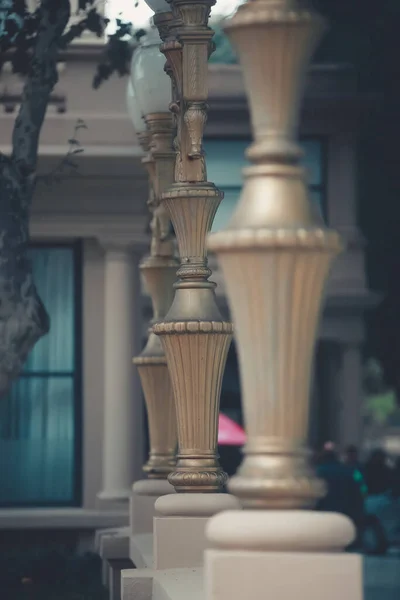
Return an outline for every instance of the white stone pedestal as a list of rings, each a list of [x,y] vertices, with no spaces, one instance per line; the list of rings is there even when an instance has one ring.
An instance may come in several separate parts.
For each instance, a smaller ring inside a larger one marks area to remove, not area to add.
[[[166,480],[142,480],[133,484],[130,505],[130,523],[129,527],[105,530],[98,532],[96,549],[103,560],[103,584],[110,590],[110,600],[119,599],[120,593],[120,577],[121,569],[125,569],[128,565],[133,563],[137,568],[150,567],[152,563],[152,543],[153,519],[155,512],[154,505],[159,495],[169,494],[175,490]]]
[[[97,551],[102,561],[102,582],[105,587],[110,588],[110,578],[112,567],[111,560],[114,564],[120,562],[125,563],[129,558],[129,527],[115,529],[103,530],[103,534],[99,538],[98,543],[99,545]]]
[[[167,495],[175,493],[173,486],[166,480],[150,479],[146,480],[140,480],[133,484],[132,489],[132,493],[130,501],[130,514],[131,536],[138,534],[153,533],[153,519],[156,514],[155,509],[155,502],[161,496]]]
[[[154,569],[159,570],[201,567],[203,563],[203,556],[206,545],[205,528],[210,517],[222,511],[241,508],[236,498],[228,494],[202,494],[177,494],[161,497],[155,504],[157,515],[154,520]]]
[[[268,594],[272,600],[294,600],[298,598],[310,600],[363,600],[361,556],[341,552],[353,541],[355,533],[353,525],[346,517],[333,513],[322,513],[307,511],[271,511],[256,511],[226,512],[210,520],[207,529],[207,538],[210,549],[205,552],[205,600],[242,600],[246,598],[263,598]]]
[[[129,528],[122,529],[114,535],[107,536],[103,536],[100,543],[100,556],[103,562],[103,583],[109,590],[109,600],[120,600],[121,592],[121,570],[133,567],[129,557]]]

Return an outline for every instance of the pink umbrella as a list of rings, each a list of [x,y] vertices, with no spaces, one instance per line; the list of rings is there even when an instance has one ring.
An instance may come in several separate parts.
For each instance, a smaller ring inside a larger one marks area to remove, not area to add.
[[[220,413],[219,417],[219,421],[218,444],[220,445],[243,446],[246,442],[246,437],[245,432],[242,427],[235,422],[224,414]]]

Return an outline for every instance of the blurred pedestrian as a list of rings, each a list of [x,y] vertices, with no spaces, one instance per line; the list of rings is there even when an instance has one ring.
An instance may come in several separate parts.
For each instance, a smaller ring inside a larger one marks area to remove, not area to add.
[[[340,461],[335,446],[332,442],[327,442],[324,446],[320,462],[317,468],[317,473],[319,477],[325,481],[327,488],[327,495],[319,501],[316,509],[331,512],[337,512],[345,515],[353,521],[358,531],[362,525],[364,517],[364,500],[359,486],[354,478],[352,469]]]
[[[369,495],[379,495],[387,493],[391,490],[393,483],[393,471],[387,462],[387,454],[381,449],[376,449],[371,454],[365,466],[365,478],[368,489]]]
[[[351,444],[346,447],[344,454],[344,463],[351,468],[359,469],[362,473],[363,467],[361,462],[359,459],[359,454],[357,446]]]

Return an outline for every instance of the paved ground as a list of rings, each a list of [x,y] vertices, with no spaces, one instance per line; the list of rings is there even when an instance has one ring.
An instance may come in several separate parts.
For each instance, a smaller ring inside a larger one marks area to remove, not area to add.
[[[364,600],[400,600],[400,556],[389,556],[384,558],[372,557],[364,557]]]
[[[20,551],[0,556],[0,600],[108,600],[108,594],[101,584],[101,562],[99,557],[95,555],[75,556],[55,552],[30,554]]]

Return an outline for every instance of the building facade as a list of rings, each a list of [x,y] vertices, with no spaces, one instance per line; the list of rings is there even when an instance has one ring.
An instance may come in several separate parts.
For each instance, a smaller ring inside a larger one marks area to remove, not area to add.
[[[90,86],[101,49],[97,44],[74,45],[60,64],[60,80],[52,97],[41,136],[39,174],[59,173],[59,166],[68,151],[69,139],[75,135],[84,150],[75,160],[77,168],[66,165],[59,181],[53,177],[49,186],[45,177],[38,184],[31,219],[32,257],[38,286],[50,313],[52,325],[51,333],[36,346],[10,396],[0,405],[1,507],[68,507],[92,510],[126,499],[132,481],[140,477],[146,449],[145,412],[139,380],[130,359],[141,350],[152,308],[140,282],[139,262],[148,249],[147,177],[141,164],[141,152],[125,109],[126,79],[113,78],[96,91]],[[356,142],[360,112],[365,109],[365,101],[357,94],[353,72],[344,66],[314,66],[309,73],[300,132],[315,210],[333,227],[341,232],[347,246],[331,272],[321,323],[315,362],[310,434],[310,442],[314,447],[331,438],[341,445],[362,443],[362,347],[364,339],[364,311],[375,302],[365,283],[364,242],[357,226],[356,193]],[[210,179],[225,191],[225,198],[217,212],[214,229],[224,226],[240,196],[242,167],[246,164],[244,152],[251,139],[249,116],[239,65],[210,65],[210,111],[205,144]],[[0,77],[2,108],[0,115],[0,150],[7,152],[23,83],[5,69]],[[241,421],[239,381],[234,344],[229,354],[220,408],[236,420]],[[210,257],[221,311],[229,313],[223,279],[215,259]],[[86,126],[75,131],[76,122],[83,121]]]

